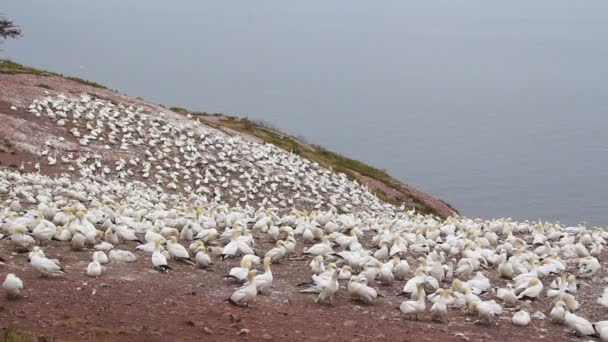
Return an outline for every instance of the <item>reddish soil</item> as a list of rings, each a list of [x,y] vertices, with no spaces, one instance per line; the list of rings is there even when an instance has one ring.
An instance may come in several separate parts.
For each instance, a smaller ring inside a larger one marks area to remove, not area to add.
[[[25,254],[8,254],[9,247],[4,239],[0,244],[2,255],[7,261],[7,266],[0,266],[2,280],[7,272],[15,273],[24,280],[24,297],[17,300],[0,299],[0,328],[21,327],[38,335],[63,340],[152,341],[195,340],[262,340],[319,341],[519,341],[532,337],[539,340],[565,341],[578,339],[563,327],[534,319],[528,327],[516,327],[511,324],[509,310],[502,315],[495,326],[482,326],[475,324],[475,319],[458,308],[450,308],[450,322],[446,324],[431,323],[428,311],[418,322],[402,316],[397,308],[404,297],[397,296],[404,282],[397,282],[391,286],[375,285],[385,297],[374,305],[351,303],[345,289],[340,289],[333,307],[314,303],[315,295],[300,293],[297,284],[309,280],[308,258],[295,257],[271,266],[275,280],[271,292],[259,296],[252,308],[239,308],[224,302],[231,294],[236,284],[223,278],[230,268],[238,264],[238,260],[216,261],[210,271],[199,270],[187,265],[175,262],[169,264],[175,269],[164,275],[152,269],[149,254],[137,252],[138,260],[134,263],[109,262],[101,278],[86,277],[85,270],[93,251],[72,252],[67,244],[53,242],[44,248],[47,257],[60,259],[68,274],[64,277],[42,278],[30,267]],[[271,247],[271,241],[259,241],[255,246],[263,251]],[[582,312],[589,318],[601,319],[602,313]],[[577,297],[585,307],[586,298]],[[133,250],[134,244],[123,248]],[[588,296],[590,301],[596,298],[593,294]],[[603,286],[596,286],[599,293]],[[304,246],[298,246],[299,254]],[[549,307],[548,301],[542,305]]]

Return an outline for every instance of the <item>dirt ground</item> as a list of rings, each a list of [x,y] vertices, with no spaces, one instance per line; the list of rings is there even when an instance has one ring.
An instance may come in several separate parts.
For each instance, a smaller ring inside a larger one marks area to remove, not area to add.
[[[252,308],[241,308],[225,303],[237,284],[224,279],[230,268],[238,264],[238,260],[216,261],[210,271],[198,270],[186,264],[171,262],[173,269],[164,275],[152,269],[149,253],[137,252],[138,260],[133,263],[110,262],[100,278],[87,277],[85,270],[93,251],[72,252],[66,244],[52,242],[44,248],[47,257],[60,259],[67,273],[64,277],[41,278],[29,265],[26,254],[10,254],[6,240],[0,243],[1,256],[7,260],[7,265],[0,267],[0,277],[11,271],[24,280],[24,297],[15,301],[0,297],[0,327],[4,329],[19,327],[36,335],[59,341],[99,340],[106,341],[182,341],[198,340],[221,341],[243,340],[336,341],[521,341],[532,337],[537,340],[558,341],[580,340],[563,327],[535,319],[526,327],[515,327],[510,322],[510,313],[506,312],[494,326],[477,325],[474,318],[457,308],[451,308],[449,324],[432,323],[427,312],[418,322],[402,315],[397,307],[404,298],[397,295],[404,282],[397,282],[391,286],[376,285],[384,297],[374,305],[351,303],[345,289],[340,289],[333,307],[314,303],[315,295],[300,293],[297,284],[309,280],[308,258],[299,257],[303,246],[298,244],[299,255],[272,266],[275,281],[272,290],[258,297]],[[271,240],[256,244],[256,249],[265,250],[271,245]],[[134,244],[123,248],[134,251]]]

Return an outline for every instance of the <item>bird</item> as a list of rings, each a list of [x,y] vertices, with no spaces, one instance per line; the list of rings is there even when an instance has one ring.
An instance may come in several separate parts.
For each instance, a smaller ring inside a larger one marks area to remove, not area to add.
[[[364,276],[358,276],[354,275],[356,276],[351,276],[347,288],[348,292],[352,300],[360,301],[367,304],[373,304],[376,300],[378,296],[377,291],[373,288],[367,285],[367,278]]]
[[[12,273],[8,273],[2,285],[2,287],[6,293],[8,299],[14,299],[19,298],[23,289],[23,283],[21,279]]]
[[[567,309],[566,304],[562,301],[557,301],[554,305],[549,315],[552,323],[557,324],[564,324],[565,320],[565,315],[567,311]]]
[[[531,320],[531,318],[528,312],[524,310],[520,310],[513,314],[512,318],[512,322],[514,325],[521,326],[525,326],[529,324]]]
[[[86,270],[87,275],[93,277],[99,277],[102,273],[102,268],[101,264],[97,261],[93,261],[89,263]]]
[[[250,270],[247,275],[248,284],[245,286],[239,288],[233,293],[229,299],[228,298],[229,303],[239,306],[245,306],[249,307],[249,304],[255,301],[256,296],[258,291],[257,290],[255,277],[257,273],[257,270]]]
[[[33,255],[30,262],[33,268],[40,273],[42,277],[53,275],[61,275],[66,274],[62,267],[51,260],[45,257],[37,255]]]
[[[239,282],[244,282],[247,278],[248,275],[252,264],[251,259],[246,258],[242,258],[240,264],[240,266],[236,267],[234,267],[230,270],[228,275],[224,278],[229,279],[233,279]]]
[[[208,268],[213,264],[210,257],[206,252],[206,248],[205,248],[204,244],[203,244],[198,247],[198,250],[195,255],[195,261],[199,268],[203,268],[204,269]]]
[[[258,293],[263,293],[264,290],[271,287],[273,280],[273,276],[270,268],[271,258],[269,257],[265,257],[263,263],[264,273],[256,275],[255,280]],[[244,285],[245,286],[249,285],[246,282]]]
[[[186,248],[179,244],[175,236],[171,236],[169,240],[167,240],[167,248],[172,258],[175,258],[176,260],[188,263],[192,265],[195,265],[190,256]]]
[[[608,288],[605,288],[600,298],[598,298],[597,302],[601,305],[606,308],[608,308]]]
[[[124,262],[135,262],[137,259],[136,255],[135,255],[129,251],[123,250],[118,250],[114,249],[109,252],[109,259],[112,260]]]
[[[417,296],[417,300],[404,301],[400,304],[399,308],[401,312],[407,315],[411,315],[414,314],[417,321],[420,313],[424,312],[426,309],[425,299],[423,287],[423,283],[417,283],[416,286]]]
[[[480,323],[487,324],[491,324],[495,322],[496,317],[502,313],[502,308],[493,300],[488,301],[484,301],[474,300],[469,305],[469,311],[473,313],[477,313],[478,318]]]
[[[109,261],[108,256],[102,251],[97,251],[93,253],[92,259],[93,261],[97,261],[100,264],[107,264]]]
[[[566,326],[575,331],[576,335],[581,336],[587,336],[595,334],[595,330],[592,324],[586,319],[569,312],[565,312],[565,322]]]
[[[155,269],[161,272],[167,272],[167,271],[172,268],[167,264],[167,260],[165,256],[161,253],[160,244],[161,241],[159,237],[157,237],[154,242],[155,244],[155,249],[151,257],[152,263]]]

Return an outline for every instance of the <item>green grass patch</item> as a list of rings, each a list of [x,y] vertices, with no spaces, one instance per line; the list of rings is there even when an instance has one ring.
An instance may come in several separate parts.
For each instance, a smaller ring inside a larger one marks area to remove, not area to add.
[[[102,89],[108,89],[104,86],[95,82],[89,81],[78,77],[68,76],[34,68],[23,65],[10,60],[0,60],[0,74],[30,74],[42,76],[56,76],[60,77],[80,83],[86,85]]]
[[[36,84],[35,86],[49,90],[52,90],[53,89],[50,85],[42,83],[38,83],[40,84]]]
[[[34,342],[51,341],[51,339],[44,337],[38,337],[30,332],[26,331],[25,328],[17,327],[7,327],[4,332],[4,341],[9,342]]]

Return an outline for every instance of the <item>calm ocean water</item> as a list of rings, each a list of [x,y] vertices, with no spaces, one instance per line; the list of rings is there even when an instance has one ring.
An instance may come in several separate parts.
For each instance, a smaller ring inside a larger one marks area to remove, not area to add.
[[[234,114],[262,120],[344,154],[385,169],[398,178],[447,201],[468,216],[558,220],[572,225],[583,221],[608,226],[608,3],[604,0],[574,1],[548,0],[513,0],[506,3],[444,0],[420,3],[409,1],[308,1],[295,4],[283,1],[135,1],[131,0],[87,1],[38,1],[4,0],[0,10],[23,26],[24,38],[2,44],[0,55],[30,65],[93,80],[125,93],[167,105]]]

